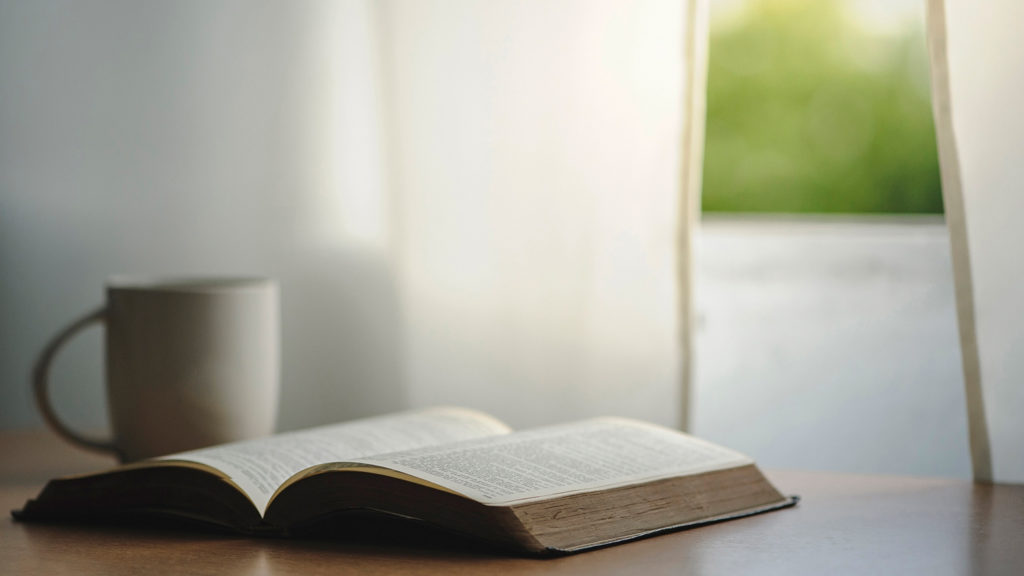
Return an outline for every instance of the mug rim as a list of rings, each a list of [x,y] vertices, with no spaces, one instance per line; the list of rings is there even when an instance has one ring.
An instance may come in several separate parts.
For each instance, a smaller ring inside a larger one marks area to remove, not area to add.
[[[273,287],[277,284],[273,278],[261,276],[196,275],[169,276],[122,274],[117,274],[109,277],[106,281],[107,290],[116,291],[162,292],[173,293],[211,293]]]

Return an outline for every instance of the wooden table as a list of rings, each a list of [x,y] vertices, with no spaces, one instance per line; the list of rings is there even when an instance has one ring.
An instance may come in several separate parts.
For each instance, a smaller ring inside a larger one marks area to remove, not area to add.
[[[144,574],[179,573],[202,574],[364,574],[393,573],[452,574],[493,573],[509,576],[517,574],[830,574],[1024,574],[1024,485],[983,486],[959,480],[772,471],[768,474],[781,490],[804,497],[797,508],[662,536],[568,557],[543,560],[502,556],[438,534],[410,531],[388,539],[378,534],[351,539],[287,540],[246,538],[182,530],[23,524],[0,518],[0,574]],[[45,432],[1,432],[0,437],[0,505],[5,511],[18,507],[35,495],[49,476],[107,468],[112,461],[72,449]]]

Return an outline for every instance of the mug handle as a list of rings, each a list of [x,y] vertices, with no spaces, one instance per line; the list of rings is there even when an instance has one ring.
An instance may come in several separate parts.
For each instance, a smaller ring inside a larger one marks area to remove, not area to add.
[[[94,323],[104,322],[107,314],[106,307],[100,307],[75,321],[58,333],[46,346],[42,351],[35,364],[33,371],[33,384],[36,403],[46,423],[59,435],[72,443],[88,449],[114,453],[118,452],[113,440],[104,440],[88,438],[72,430],[60,421],[50,402],[48,386],[50,365],[60,348],[78,332]]]

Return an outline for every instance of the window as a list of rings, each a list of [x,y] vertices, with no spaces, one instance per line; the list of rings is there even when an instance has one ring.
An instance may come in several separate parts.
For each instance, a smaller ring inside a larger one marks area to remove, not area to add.
[[[920,1],[806,0],[718,0],[712,2],[703,206],[707,212],[943,213],[935,138],[930,107],[928,65]]]
[[[923,6],[918,0],[712,0],[703,203],[704,217],[697,243],[696,300],[698,319],[692,428],[699,435],[750,453],[766,466],[969,477],[970,469],[948,234],[941,216],[943,209],[931,105]],[[762,218],[742,217],[735,213],[770,213]]]

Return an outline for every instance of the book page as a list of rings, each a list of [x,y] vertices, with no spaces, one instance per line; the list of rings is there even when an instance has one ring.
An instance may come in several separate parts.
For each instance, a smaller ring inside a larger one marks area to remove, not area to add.
[[[358,463],[388,468],[421,478],[490,505],[503,505],[681,475],[693,474],[754,463],[749,458],[739,453],[673,430],[637,421],[617,418],[603,418],[519,432],[504,436],[357,459]]]
[[[195,462],[217,468],[246,493],[262,515],[270,498],[281,484],[296,473],[315,465],[349,460],[359,457],[508,433],[510,428],[485,413],[460,408],[442,407],[364,419],[333,425],[281,434],[265,438],[228,444],[161,457],[159,460]]]

